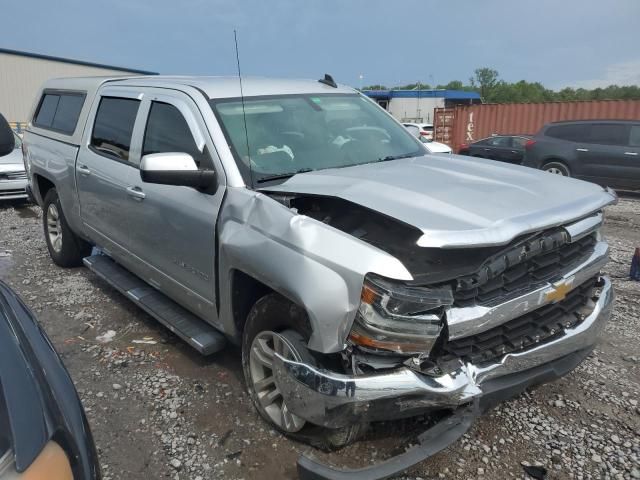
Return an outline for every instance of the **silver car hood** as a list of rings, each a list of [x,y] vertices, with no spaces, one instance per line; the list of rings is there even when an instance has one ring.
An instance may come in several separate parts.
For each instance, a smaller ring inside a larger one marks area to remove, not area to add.
[[[519,235],[562,224],[581,218],[616,201],[616,195],[595,184],[551,174],[530,168],[454,155],[450,156],[426,155],[420,157],[341,168],[322,170],[296,175],[280,185],[262,188],[267,191],[329,196],[338,197],[374,210],[420,229],[423,233],[418,242],[418,246],[450,248],[473,246],[505,245]]]

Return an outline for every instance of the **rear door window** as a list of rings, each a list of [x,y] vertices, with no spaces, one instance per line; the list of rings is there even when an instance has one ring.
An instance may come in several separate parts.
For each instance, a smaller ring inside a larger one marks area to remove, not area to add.
[[[568,141],[579,142],[587,141],[589,136],[590,124],[568,124],[566,125],[558,125],[549,127],[545,133],[546,136]]]
[[[487,144],[494,147],[509,147],[510,145],[510,139],[507,137],[495,137],[488,140]]]
[[[626,145],[629,138],[629,126],[622,124],[592,124],[591,127],[588,143],[604,145],[620,145],[618,146]]]
[[[632,125],[630,130],[629,145],[635,147],[640,147],[640,125]]]
[[[176,107],[170,104],[161,102],[152,102],[147,122],[144,138],[142,155],[157,153],[172,152],[186,153],[192,156],[197,165],[200,166],[203,159],[203,154],[198,149],[190,129],[184,117]]]
[[[527,138],[521,137],[513,137],[512,140],[512,145],[517,148],[521,148],[524,147],[528,140]]]
[[[85,94],[77,92],[59,92],[45,92],[38,109],[33,122],[35,126],[60,132],[69,135],[73,134],[77,124],[79,116],[85,101]]]
[[[112,97],[102,97],[97,110],[90,145],[98,153],[112,157],[119,160],[128,161],[130,151],[133,129],[140,102],[136,99]]]

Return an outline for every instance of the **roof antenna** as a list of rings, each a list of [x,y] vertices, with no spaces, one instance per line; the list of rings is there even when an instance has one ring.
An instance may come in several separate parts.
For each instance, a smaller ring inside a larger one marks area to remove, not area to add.
[[[318,81],[318,82],[329,86],[334,88],[338,88],[338,86],[331,75],[326,73],[325,72],[324,78],[319,80]]]
[[[245,105],[243,91],[243,86],[240,66],[238,46],[237,37],[237,33],[234,28],[234,37],[236,58],[237,62],[237,66],[241,98],[242,109],[246,143],[248,160],[249,160],[249,170],[251,185],[252,189],[254,185],[252,169],[251,162],[251,156],[249,144],[249,140],[247,126],[246,118]]]

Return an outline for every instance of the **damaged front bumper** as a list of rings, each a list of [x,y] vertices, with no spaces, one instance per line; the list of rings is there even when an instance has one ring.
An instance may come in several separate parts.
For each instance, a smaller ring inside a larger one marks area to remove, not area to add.
[[[336,373],[279,357],[275,358],[275,374],[277,383],[290,411],[310,422],[335,429],[358,422],[389,420],[423,414],[429,411],[474,406],[471,412],[453,414],[455,435],[438,435],[433,439],[444,446],[433,451],[434,444],[412,456],[409,463],[396,460],[393,474],[399,472],[431,455],[454,441],[467,430],[472,418],[499,402],[518,394],[528,386],[546,382],[564,375],[580,363],[591,351],[611,313],[614,295],[610,280],[601,276],[599,296],[590,314],[574,327],[566,329],[563,335],[524,351],[505,355],[499,361],[480,365],[461,363],[455,371],[439,376],[429,376],[407,368],[400,368],[387,373],[353,376]],[[317,471],[328,468],[315,463],[307,458],[300,461],[301,471]],[[332,475],[337,470],[329,469],[319,476],[313,475],[304,478],[352,478]],[[385,478],[388,474],[380,470],[378,474],[366,468],[367,474],[361,478]]]

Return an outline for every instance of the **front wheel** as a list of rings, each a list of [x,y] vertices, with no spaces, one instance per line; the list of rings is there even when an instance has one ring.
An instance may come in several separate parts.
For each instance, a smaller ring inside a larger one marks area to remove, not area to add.
[[[560,175],[569,177],[570,173],[569,169],[564,163],[558,162],[549,162],[542,167],[542,170],[552,174]]]
[[[49,253],[53,261],[59,266],[68,268],[82,265],[82,259],[90,254],[91,246],[86,242],[77,236],[71,229],[66,221],[56,189],[52,188],[47,193],[43,202],[43,224],[45,239]]]
[[[355,441],[364,429],[364,425],[356,424],[341,429],[331,429],[313,425],[289,410],[286,401],[279,389],[274,374],[273,363],[276,353],[284,358],[316,366],[315,358],[306,348],[304,339],[308,337],[308,328],[304,311],[278,294],[268,294],[257,301],[249,313],[243,334],[242,351],[242,365],[248,392],[258,413],[279,431],[297,440],[306,442],[325,450],[335,450]]]

